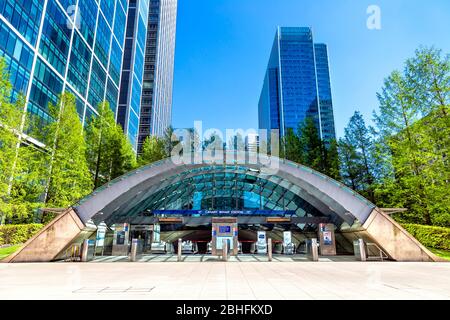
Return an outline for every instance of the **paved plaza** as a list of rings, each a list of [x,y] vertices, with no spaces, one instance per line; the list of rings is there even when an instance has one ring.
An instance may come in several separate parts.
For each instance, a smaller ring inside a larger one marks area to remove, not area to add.
[[[106,263],[52,263],[30,264],[0,264],[0,300],[9,299],[154,299],[160,300],[173,299],[211,299],[215,300],[252,299],[300,299],[304,300],[329,299],[450,299],[450,263],[344,262],[238,262],[231,263],[216,262],[173,262],[133,263],[128,262]]]

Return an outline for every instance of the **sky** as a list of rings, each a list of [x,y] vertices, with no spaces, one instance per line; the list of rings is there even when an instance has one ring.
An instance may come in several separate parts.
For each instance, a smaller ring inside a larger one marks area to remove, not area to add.
[[[196,120],[203,121],[203,129],[216,128],[225,133],[225,129],[258,129],[258,104],[267,65],[277,26],[308,26],[313,28],[314,41],[328,44],[333,99],[337,136],[342,137],[348,121],[355,111],[360,111],[370,125],[372,114],[378,105],[376,94],[382,89],[383,81],[393,70],[402,69],[405,60],[414,55],[414,51],[421,45],[434,46],[450,54],[450,0],[370,0],[218,0],[178,0],[178,10],[174,83],[173,126],[177,128],[193,127]],[[381,30],[368,30],[367,25],[367,8],[371,5],[377,5],[381,11]]]

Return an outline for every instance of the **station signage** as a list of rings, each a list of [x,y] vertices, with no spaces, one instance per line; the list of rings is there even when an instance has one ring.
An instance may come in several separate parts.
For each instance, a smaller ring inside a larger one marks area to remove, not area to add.
[[[161,215],[168,216],[172,215],[183,216],[222,216],[226,217],[243,216],[258,216],[277,217],[294,216],[296,211],[282,210],[154,210],[151,212],[155,215]]]

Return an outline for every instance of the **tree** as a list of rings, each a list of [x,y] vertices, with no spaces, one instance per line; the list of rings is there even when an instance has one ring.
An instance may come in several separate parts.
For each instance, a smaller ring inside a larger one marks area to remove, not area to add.
[[[142,149],[142,153],[139,155],[138,160],[139,165],[142,166],[156,162],[167,158],[167,154],[166,154],[164,141],[160,138],[155,136],[150,136],[145,139]]]
[[[85,130],[85,137],[87,146],[86,155],[95,189],[131,170],[135,169],[137,165],[135,153],[127,137],[123,132],[122,127],[116,123],[114,114],[110,107],[108,102],[103,102],[98,105],[98,115],[91,118],[87,124]]]
[[[303,155],[301,143],[300,139],[297,135],[292,128],[288,128],[286,134],[282,139],[281,157],[294,162],[299,163],[303,163]]]
[[[110,178],[111,180],[123,175],[128,172],[135,169],[137,166],[136,154],[128,138],[124,133],[122,128],[119,124],[115,126],[114,136],[112,140],[110,167]]]
[[[332,139],[328,144],[324,143],[323,148],[325,156],[325,160],[326,166],[324,172],[326,175],[336,180],[341,180],[340,167],[340,161],[338,149],[338,144],[336,140]]]
[[[362,170],[358,155],[356,146],[349,141],[345,138],[341,138],[338,143],[339,149],[339,155],[341,167],[341,176],[345,184],[351,188],[356,191],[361,191],[360,173]]]
[[[448,160],[450,140],[449,104],[450,98],[450,73],[449,56],[442,57],[440,50],[422,48],[416,51],[416,55],[407,61],[403,73],[396,71],[391,74],[385,81],[382,93],[378,94],[380,105],[380,111],[374,114],[377,132],[380,136],[380,150],[389,150],[393,173],[383,180],[383,184],[377,189],[377,193],[383,196],[383,205],[405,207],[410,210],[402,216],[409,221],[427,224],[439,224],[444,225],[450,223],[450,197],[448,193],[448,181],[450,181],[450,172]]]
[[[375,147],[374,140],[369,130],[366,125],[363,117],[359,112],[355,112],[345,129],[345,138],[341,142],[341,146],[343,154],[341,158],[347,163],[346,167],[347,171],[343,174],[350,178],[353,189],[361,192],[368,197],[371,201],[375,203],[375,194],[373,189],[375,185],[375,168],[374,153]],[[352,164],[348,162],[352,160]]]
[[[303,156],[303,164],[312,168],[320,172],[325,173],[329,164],[327,160],[326,148],[324,142],[321,140],[319,132],[315,122],[312,117],[307,117],[304,122],[299,125],[299,138]]]
[[[4,60],[0,58],[0,144],[1,148],[0,157],[0,221],[3,224],[6,218],[12,216],[18,207],[12,203],[12,184],[17,175],[17,155],[20,142],[20,136],[24,111],[24,101],[20,97],[15,103],[11,101],[12,91],[12,86],[9,80],[9,77]]]
[[[45,197],[45,204],[56,207],[68,207],[91,192],[93,184],[90,176],[88,164],[86,160],[86,145],[83,134],[82,127],[79,117],[76,110],[75,98],[72,94],[66,93],[62,93],[56,106],[50,105],[49,112],[54,121],[47,125],[44,129],[46,133],[45,138],[45,144],[51,148],[51,154],[48,166],[48,178],[47,189]]]
[[[313,118],[307,117],[303,123],[299,123],[297,132],[296,134],[292,128],[288,128],[286,134],[281,140],[281,157],[310,167],[335,179],[340,180],[339,163],[339,157],[337,143],[335,140],[329,141],[323,141],[320,136],[318,129]]]
[[[113,145],[116,134],[116,123],[113,111],[110,108],[108,102],[103,102],[98,104],[98,116],[94,116],[88,120],[85,129],[85,138],[87,146],[86,151],[86,156],[88,163],[89,169],[93,178],[94,190],[110,180],[111,180],[111,159],[113,151]]]

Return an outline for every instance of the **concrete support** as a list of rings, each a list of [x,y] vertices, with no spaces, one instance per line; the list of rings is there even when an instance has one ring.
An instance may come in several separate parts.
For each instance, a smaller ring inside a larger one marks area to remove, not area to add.
[[[85,239],[83,242],[82,246],[81,255],[81,262],[86,262],[88,261],[89,243],[89,239]]]
[[[4,260],[2,262],[48,262],[54,260],[83,230],[85,226],[76,213],[72,208],[70,208],[47,225],[42,230],[29,240],[25,244],[22,248]]]
[[[340,231],[348,240],[352,241],[359,239],[363,239],[367,242],[372,242],[378,244],[391,259],[398,261],[413,261],[418,262],[445,261],[438,257],[431,252],[412,236],[399,224],[379,209],[375,208],[361,227],[357,229],[349,229]]]
[[[130,257],[130,261],[132,262],[136,262],[137,256],[138,243],[138,239],[132,239],[131,250]]]
[[[311,239],[311,257],[312,261],[318,262],[316,261],[320,260],[318,259],[319,255],[318,250],[318,243],[316,238],[312,238],[314,239]]]
[[[359,239],[354,241],[354,252],[356,260],[361,261],[367,261],[367,258],[366,247],[363,239]]]
[[[179,240],[178,238],[177,254],[177,261],[180,262],[182,261],[182,239],[180,238]]]
[[[268,241],[268,260],[269,262],[272,261],[272,238],[269,238]]]
[[[228,241],[225,239],[223,239],[222,248],[222,258],[224,262],[228,261]]]

